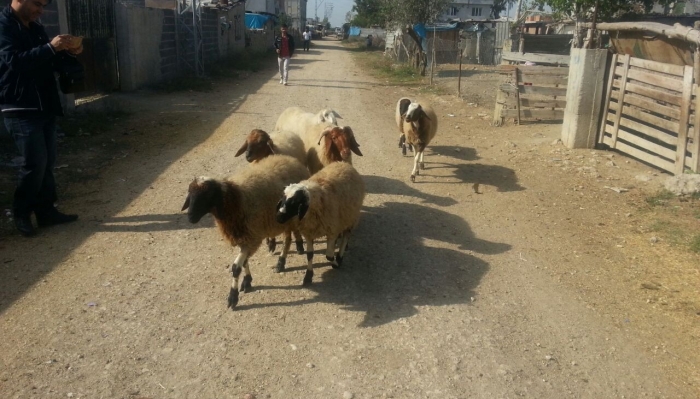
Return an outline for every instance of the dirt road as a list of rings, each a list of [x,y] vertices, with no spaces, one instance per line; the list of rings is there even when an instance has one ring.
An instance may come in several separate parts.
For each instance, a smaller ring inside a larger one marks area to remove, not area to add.
[[[411,159],[400,155],[393,115],[396,99],[416,91],[384,84],[358,68],[347,50],[334,41],[315,41],[311,52],[299,54],[292,62],[288,87],[280,85],[273,68],[237,80],[218,83],[215,92],[162,95],[144,93],[127,97],[135,113],[111,140],[122,144],[120,155],[93,178],[64,188],[62,208],[82,214],[78,224],[53,228],[30,240],[13,235],[3,238],[0,273],[0,398],[243,398],[246,394],[259,398],[700,398],[698,262],[692,255],[668,259],[662,246],[651,247],[646,236],[632,232],[631,225],[642,221],[630,198],[603,187],[628,182],[649,168],[616,158],[617,167],[606,167],[609,155],[599,151],[570,151],[552,143],[559,134],[558,126],[536,125],[496,129],[481,117],[489,108],[471,108],[451,96],[430,97],[440,117],[440,131],[426,158],[426,172],[410,183]],[[259,251],[251,260],[254,292],[243,295],[235,312],[225,308],[230,280],[228,268],[236,253],[220,237],[210,216],[191,226],[180,211],[192,176],[225,176],[247,165],[233,154],[251,128],[271,129],[280,112],[293,104],[312,110],[332,106],[354,130],[364,154],[353,162],[365,178],[368,191],[361,222],[341,270],[332,270],[319,254],[314,285],[301,288],[305,257],[290,254],[285,274],[271,273],[277,257]],[[643,290],[639,284],[659,283],[658,291]],[[661,179],[652,175],[648,188]]]

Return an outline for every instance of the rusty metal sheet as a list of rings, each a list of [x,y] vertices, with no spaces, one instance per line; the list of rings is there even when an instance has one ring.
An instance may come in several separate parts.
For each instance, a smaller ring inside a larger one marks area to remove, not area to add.
[[[611,32],[611,45],[617,54],[627,54],[634,57],[660,62],[677,65],[693,66],[693,57],[691,49],[688,43],[683,41],[649,34],[642,32]]]

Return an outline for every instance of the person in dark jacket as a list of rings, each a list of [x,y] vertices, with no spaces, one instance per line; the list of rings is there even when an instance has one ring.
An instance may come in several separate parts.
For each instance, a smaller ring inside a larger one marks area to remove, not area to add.
[[[6,126],[24,160],[21,166],[19,183],[14,194],[13,207],[15,225],[22,235],[31,236],[35,234],[30,215],[35,214],[38,226],[43,227],[75,221],[79,217],[61,213],[54,206],[57,196],[53,170],[56,158],[56,117],[63,115],[54,72],[69,62],[67,58],[82,53],[82,44],[75,45],[80,39],[69,35],[59,35],[50,40],[41,24],[37,22],[49,0],[13,0],[0,14],[0,108]]]
[[[281,27],[281,36],[276,36],[274,44],[278,57],[278,64],[280,76],[280,84],[287,86],[289,61],[293,55],[295,49],[294,38],[290,35],[287,34],[287,25],[283,24]]]

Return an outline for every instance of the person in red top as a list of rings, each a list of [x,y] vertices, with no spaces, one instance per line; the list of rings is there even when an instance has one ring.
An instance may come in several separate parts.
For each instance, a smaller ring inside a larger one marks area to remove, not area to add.
[[[276,36],[274,44],[278,57],[278,64],[280,76],[280,84],[287,85],[288,75],[288,70],[289,62],[295,50],[294,40],[293,36],[287,35],[287,25],[283,24],[281,27],[281,36]]]

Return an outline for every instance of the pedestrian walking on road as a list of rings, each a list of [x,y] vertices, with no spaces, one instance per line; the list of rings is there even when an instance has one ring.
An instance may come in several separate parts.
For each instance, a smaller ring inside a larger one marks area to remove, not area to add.
[[[81,38],[68,35],[59,35],[50,40],[41,24],[37,22],[50,0],[13,0],[0,14],[0,106],[5,124],[23,158],[18,185],[14,194],[13,207],[15,226],[22,235],[31,236],[35,234],[30,215],[35,214],[39,227],[74,222],[79,216],[60,213],[54,206],[57,196],[53,170],[56,158],[56,117],[63,114],[54,73],[77,67],[82,71],[82,67],[74,57],[83,51]]]
[[[287,85],[288,77],[288,70],[289,62],[294,52],[295,46],[293,37],[287,34],[287,25],[283,24],[281,27],[281,36],[276,36],[274,44],[278,57],[278,64],[280,76],[280,84]]]
[[[310,42],[312,35],[308,28],[306,28],[302,35],[303,35],[303,50],[305,51],[309,51],[310,47]]]

